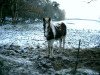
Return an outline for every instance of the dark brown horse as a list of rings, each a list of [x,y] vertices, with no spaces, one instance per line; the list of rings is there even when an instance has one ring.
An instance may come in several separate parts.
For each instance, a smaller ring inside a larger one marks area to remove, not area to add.
[[[59,40],[60,44],[60,50],[61,48],[62,43],[63,45],[63,50],[64,48],[65,43],[66,31],[66,26],[63,22],[59,24],[56,26],[54,26],[51,22],[51,18],[46,17],[48,18],[43,18],[43,23],[44,31],[44,35],[46,38],[48,43],[48,47],[49,51],[48,50],[48,54],[51,58],[53,55],[53,43],[55,40]]]

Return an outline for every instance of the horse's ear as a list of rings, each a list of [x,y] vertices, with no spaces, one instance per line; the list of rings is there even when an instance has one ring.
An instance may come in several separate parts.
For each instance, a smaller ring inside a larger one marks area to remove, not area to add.
[[[43,18],[43,21],[45,21],[45,18]]]
[[[51,21],[51,18],[49,18],[49,21]]]

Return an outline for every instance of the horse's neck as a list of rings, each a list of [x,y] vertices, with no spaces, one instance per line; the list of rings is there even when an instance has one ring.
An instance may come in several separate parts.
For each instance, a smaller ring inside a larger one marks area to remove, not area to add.
[[[56,31],[53,23],[51,21],[50,26],[51,28],[55,39],[56,34]]]

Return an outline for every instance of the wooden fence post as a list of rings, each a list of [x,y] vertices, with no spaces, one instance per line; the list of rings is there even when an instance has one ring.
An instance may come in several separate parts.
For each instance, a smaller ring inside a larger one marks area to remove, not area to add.
[[[79,54],[81,42],[81,40],[79,40],[79,42],[77,54],[76,58],[75,67],[73,71],[73,75],[76,75],[78,65],[79,61]]]

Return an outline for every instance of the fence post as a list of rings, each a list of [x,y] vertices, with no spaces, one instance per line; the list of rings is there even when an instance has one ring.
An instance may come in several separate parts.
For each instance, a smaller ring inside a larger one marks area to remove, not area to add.
[[[79,61],[79,54],[81,42],[81,38],[79,41],[79,42],[77,54],[76,58],[75,67],[73,71],[73,75],[76,75],[78,65]]]

